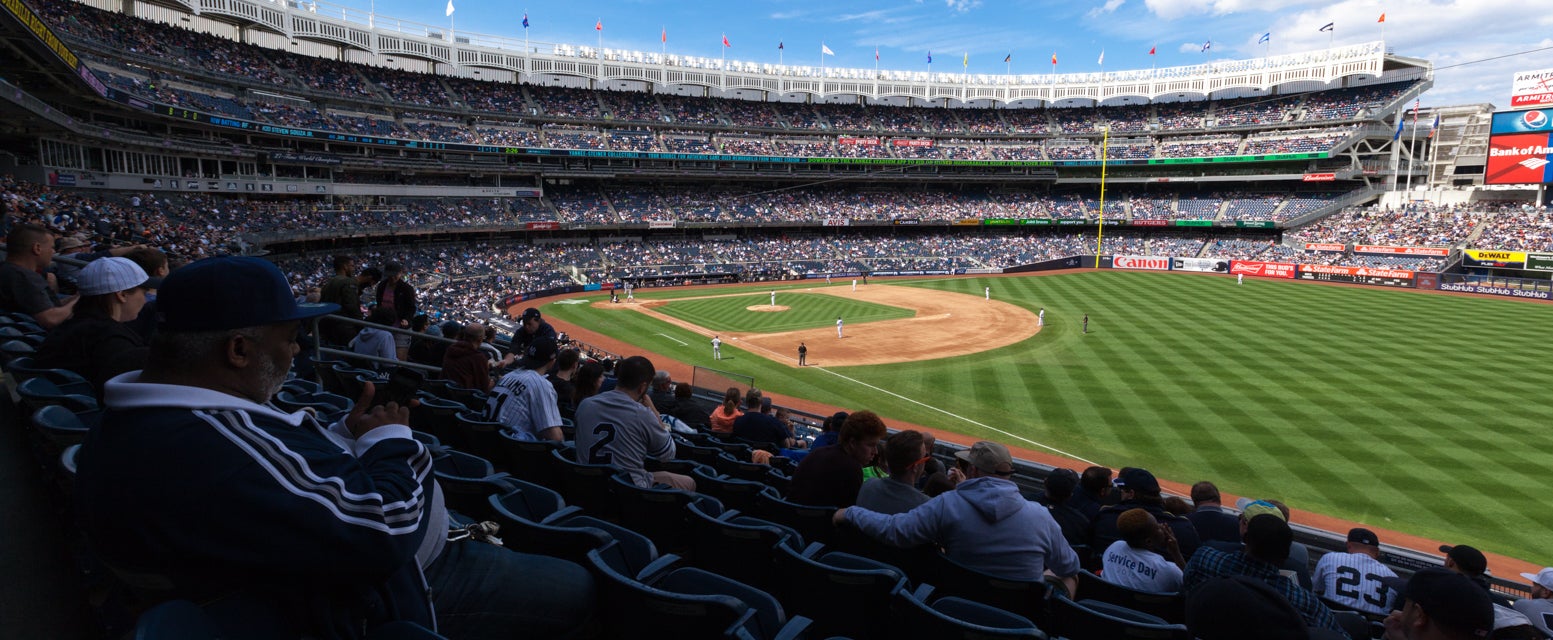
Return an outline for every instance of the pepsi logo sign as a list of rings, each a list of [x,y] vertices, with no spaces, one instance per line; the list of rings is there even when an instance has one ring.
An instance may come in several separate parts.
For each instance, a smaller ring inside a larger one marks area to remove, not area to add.
[[[1546,126],[1548,122],[1548,117],[1543,111],[1537,110],[1525,112],[1522,118],[1525,125],[1534,129]]]

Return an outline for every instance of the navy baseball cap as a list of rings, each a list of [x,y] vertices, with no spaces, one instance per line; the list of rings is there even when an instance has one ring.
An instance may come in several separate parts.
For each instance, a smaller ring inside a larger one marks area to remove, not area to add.
[[[1114,482],[1115,486],[1140,493],[1149,494],[1157,494],[1161,491],[1157,479],[1149,471],[1139,468],[1128,468]]]
[[[164,279],[158,292],[157,309],[160,330],[172,332],[218,331],[293,322],[333,313],[339,310],[337,303],[298,304],[284,275],[273,263],[258,258],[229,256],[202,259],[174,271]]]
[[[524,369],[534,369],[544,365],[556,357],[558,352],[558,345],[554,339],[546,337],[535,337],[526,348],[521,364]]]
[[[541,312],[536,308],[526,308],[523,312],[520,318],[522,320],[536,319],[537,320],[542,319]]]
[[[1379,546],[1378,536],[1373,532],[1364,528],[1353,528],[1348,532],[1347,541],[1350,542],[1372,546]]]

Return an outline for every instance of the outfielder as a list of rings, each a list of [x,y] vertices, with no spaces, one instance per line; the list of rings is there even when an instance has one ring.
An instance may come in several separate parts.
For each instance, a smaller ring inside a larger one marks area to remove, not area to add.
[[[838,338],[843,338],[843,327],[844,323],[842,318],[838,316],[836,323]]]
[[[1087,335],[1087,328],[1089,321],[1088,317],[1086,312],[1083,317],[1082,322],[1082,332]]]
[[[1045,313],[1044,308],[1041,308],[1038,313],[1038,328],[1044,327],[1044,317]]]
[[[714,360],[721,360],[720,347],[722,342],[718,336],[714,335],[714,337],[711,341],[712,349],[714,357]]]
[[[985,287],[984,290],[985,299],[990,301],[990,287]]]
[[[1237,274],[1237,285],[1243,285],[1244,274]]]

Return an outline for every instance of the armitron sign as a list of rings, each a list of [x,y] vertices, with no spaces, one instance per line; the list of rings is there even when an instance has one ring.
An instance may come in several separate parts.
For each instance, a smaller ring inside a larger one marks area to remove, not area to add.
[[[1171,261],[1169,257],[1145,256],[1116,256],[1114,260],[1114,268],[1121,269],[1150,270],[1169,270]]]
[[[1543,69],[1545,70],[1516,72],[1513,77],[1512,84],[1512,92],[1510,104],[1512,109],[1520,109],[1533,108],[1544,106],[1553,106],[1553,69]]]

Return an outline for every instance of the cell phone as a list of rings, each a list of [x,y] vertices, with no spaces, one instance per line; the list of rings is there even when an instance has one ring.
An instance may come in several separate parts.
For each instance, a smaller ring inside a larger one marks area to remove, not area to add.
[[[426,376],[421,371],[405,367],[397,367],[390,372],[388,383],[378,385],[373,401],[373,406],[381,406],[393,402],[401,406],[407,406],[410,400],[415,397]]]

